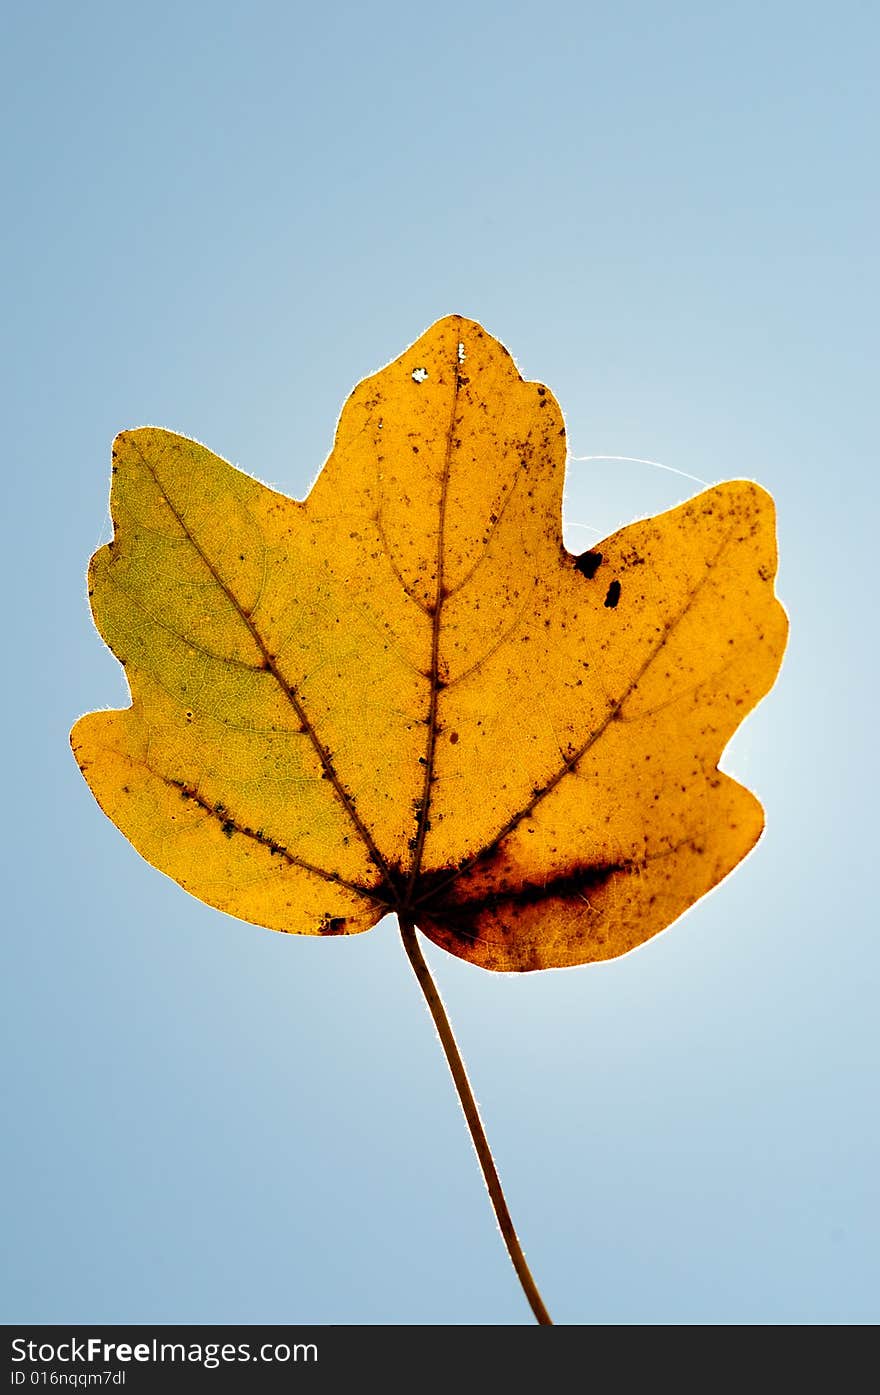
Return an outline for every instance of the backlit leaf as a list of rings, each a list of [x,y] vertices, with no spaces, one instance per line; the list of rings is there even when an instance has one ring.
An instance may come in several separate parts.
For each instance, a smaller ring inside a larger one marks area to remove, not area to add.
[[[90,567],[90,598],[98,629],[127,670],[132,706],[82,717],[71,734],[76,759],[101,806],[146,859],[198,897],[236,916],[281,931],[335,935],[363,931],[396,910],[447,950],[491,970],[528,970],[611,958],[654,936],[728,873],[755,844],[764,823],[757,799],[717,767],[733,730],[772,684],[784,649],[787,621],[774,595],[774,510],[769,495],[749,480],[722,484],[669,512],[625,528],[578,558],[562,546],[561,505],[566,446],[560,409],[546,387],[522,380],[508,352],[474,322],[449,316],[351,395],[342,412],[333,451],[305,502],[288,500],[182,436],[149,427],[122,433],[113,447],[113,541],[97,553]]]

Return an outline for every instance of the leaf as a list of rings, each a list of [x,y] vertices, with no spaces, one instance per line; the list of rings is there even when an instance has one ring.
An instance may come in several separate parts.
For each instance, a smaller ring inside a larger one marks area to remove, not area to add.
[[[668,513],[628,526],[578,558],[562,546],[561,506],[566,447],[560,410],[547,388],[521,379],[508,352],[472,321],[449,316],[351,395],[340,417],[334,448],[305,503],[288,500],[182,436],[150,427],[121,434],[113,447],[113,541],[96,554],[90,568],[90,598],[99,631],[127,670],[132,707],[84,716],[71,733],[75,754],[98,803],[148,861],[221,911],[279,930],[333,935],[363,931],[394,910],[447,950],[489,970],[528,970],[608,959],[648,940],[724,877],[755,844],[764,823],[757,799],[716,767],[733,730],[773,683],[785,644],[786,619],[774,595],[774,510],[769,495],[749,480],[721,484]]]

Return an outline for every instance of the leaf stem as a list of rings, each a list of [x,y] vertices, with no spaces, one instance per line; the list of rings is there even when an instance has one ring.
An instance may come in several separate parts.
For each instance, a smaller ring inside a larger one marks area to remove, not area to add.
[[[528,1302],[538,1323],[542,1325],[553,1325],[527,1263],[510,1215],[499,1177],[460,1052],[438,990],[422,953],[413,921],[402,912],[398,916],[402,941],[434,1022],[445,1054],[505,1245]]]

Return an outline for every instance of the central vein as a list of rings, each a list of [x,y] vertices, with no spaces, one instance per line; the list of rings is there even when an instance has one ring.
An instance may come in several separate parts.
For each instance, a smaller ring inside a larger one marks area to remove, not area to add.
[[[416,817],[417,827],[411,868],[406,893],[407,901],[411,896],[420,875],[429,820],[438,728],[437,715],[439,694],[442,688],[439,674],[442,609],[447,593],[444,578],[445,531],[447,504],[460,380],[458,362],[454,365],[453,390],[449,423],[446,435],[438,512],[435,594],[431,612],[431,654],[428,675],[430,691],[426,721],[427,733],[423,786]]]

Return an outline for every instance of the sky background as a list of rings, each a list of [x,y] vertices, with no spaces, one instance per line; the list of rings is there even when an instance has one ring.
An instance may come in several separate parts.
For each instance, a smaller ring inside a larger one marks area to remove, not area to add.
[[[867,3],[615,4],[192,4],[11,5],[2,24],[3,192],[6,647],[4,849],[6,860],[4,1321],[41,1322],[521,1323],[530,1319],[493,1220],[436,1039],[391,921],[360,937],[327,941],[265,933],[200,904],[142,861],[96,806],[67,748],[69,725],[86,709],[127,705],[121,670],[92,629],[83,580],[89,554],[108,537],[109,442],[119,429],[153,422],[189,435],[286,492],[302,496],[328,452],[339,408],[352,387],[450,311],[478,318],[562,403],[572,453],[644,456],[710,481],[750,476],[773,492],[779,508],[780,594],[792,618],[791,642],[779,683],[735,737],[723,763],[765,803],[768,830],[755,852],[722,886],[648,946],[608,965],[519,976],[491,975],[426,946],[475,1084],[524,1249],[555,1319],[570,1323],[854,1323],[880,1318],[876,856],[877,7]],[[566,493],[566,537],[577,552],[621,524],[678,502],[699,486],[650,465],[572,462]]]

